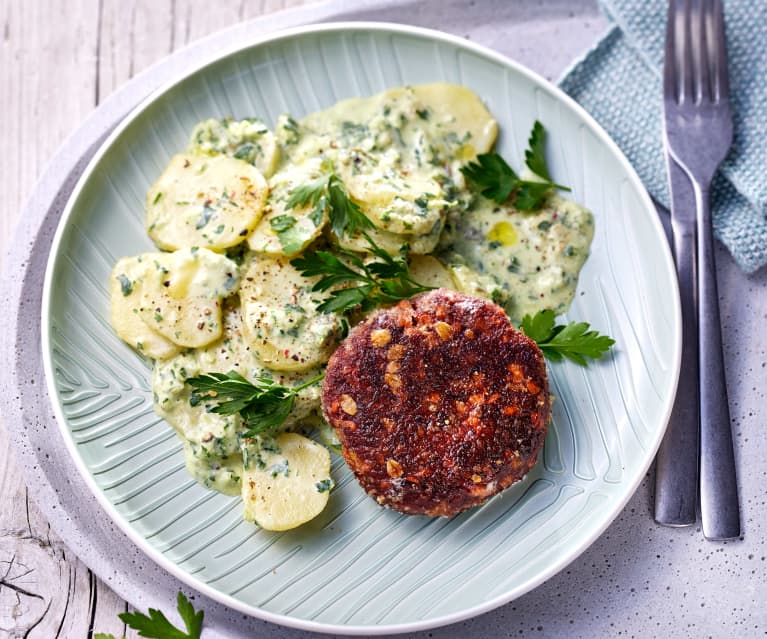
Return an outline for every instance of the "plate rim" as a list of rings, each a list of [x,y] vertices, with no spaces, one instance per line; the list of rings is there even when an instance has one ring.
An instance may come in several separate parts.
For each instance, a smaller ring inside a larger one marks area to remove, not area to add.
[[[439,41],[479,55],[519,73],[532,83],[545,89],[575,112],[605,146],[613,152],[638,195],[657,237],[663,239],[663,229],[647,190],[623,152],[595,119],[573,99],[541,75],[488,47],[436,29],[380,21],[333,21],[278,30],[215,53],[159,86],[137,104],[115,127],[100,145],[83,170],[61,214],[51,245],[45,270],[40,319],[42,359],[46,385],[56,422],[69,454],[86,484],[106,514],[140,550],[162,568],[188,586],[232,609],[265,621],[300,630],[356,636],[367,636],[422,631],[464,621],[499,607],[529,592],[562,570],[576,559],[601,536],[620,513],[641,483],[656,454],[667,428],[680,376],[682,339],[681,326],[681,309],[677,278],[671,277],[673,308],[672,328],[679,337],[674,343],[673,364],[673,390],[664,408],[661,427],[647,452],[647,458],[628,489],[602,523],[564,558],[556,561],[520,585],[475,606],[421,621],[376,625],[342,625],[308,620],[272,612],[241,601],[210,586],[181,568],[149,543],[116,508],[97,484],[80,453],[69,429],[58,396],[51,353],[51,313],[52,283],[61,243],[74,208],[96,167],[125,129],[162,95],[204,69],[240,52],[299,36],[329,32],[376,32],[415,36],[434,41]],[[662,241],[661,248],[664,264],[673,274],[675,270],[669,245]]]

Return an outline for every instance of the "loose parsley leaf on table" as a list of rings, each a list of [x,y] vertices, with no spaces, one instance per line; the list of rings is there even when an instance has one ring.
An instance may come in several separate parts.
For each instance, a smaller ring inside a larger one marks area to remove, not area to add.
[[[545,356],[552,361],[561,361],[564,357],[582,366],[587,366],[588,362],[586,358],[599,359],[615,344],[615,340],[594,330],[590,330],[590,325],[585,322],[572,322],[566,325],[556,325],[553,311],[547,310],[537,312],[534,316],[527,314],[523,319],[520,327],[525,334],[536,342]]]
[[[500,155],[494,152],[478,155],[476,160],[461,168],[461,171],[468,180],[480,188],[481,194],[499,204],[503,204],[509,199],[519,211],[532,211],[540,208],[547,195],[554,189],[569,191],[568,187],[554,183],[551,178],[545,157],[545,141],[546,133],[542,123],[535,121],[528,143],[529,147],[525,152],[526,166],[543,181],[522,180]]]
[[[298,386],[292,387],[283,386],[268,378],[259,377],[252,383],[234,370],[227,373],[206,373],[185,380],[193,388],[190,400],[194,405],[204,402],[212,402],[216,404],[210,411],[222,415],[240,414],[247,429],[244,433],[244,437],[252,437],[258,434],[275,429],[284,423],[293,407],[297,394],[302,390],[324,378],[322,374]]]
[[[161,611],[152,608],[148,608],[149,616],[136,612],[126,612],[117,616],[129,627],[139,632],[139,636],[151,639],[200,639],[204,615],[203,611],[197,611],[180,590],[177,597],[177,608],[186,628],[186,633],[174,626]],[[112,634],[96,633],[93,639],[116,639]]]

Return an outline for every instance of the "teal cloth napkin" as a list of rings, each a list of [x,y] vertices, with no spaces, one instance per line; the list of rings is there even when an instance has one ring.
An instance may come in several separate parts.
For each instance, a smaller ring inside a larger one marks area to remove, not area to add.
[[[667,4],[664,0],[600,0],[600,5],[612,26],[595,47],[569,69],[560,81],[560,86],[589,111],[614,139],[632,163],[652,196],[668,208],[669,200],[662,139],[662,72]],[[733,147],[721,167],[712,187],[714,231],[743,270],[750,273],[767,264],[767,0],[724,0],[730,79],[730,88],[735,128]]]

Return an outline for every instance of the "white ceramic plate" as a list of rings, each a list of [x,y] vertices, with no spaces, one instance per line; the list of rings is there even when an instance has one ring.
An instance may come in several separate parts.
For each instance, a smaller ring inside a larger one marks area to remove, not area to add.
[[[44,292],[42,335],[46,375],[58,422],[77,465],[107,513],[151,558],[189,585],[238,610],[275,622],[304,629],[367,635],[418,630],[458,621],[491,609],[524,594],[569,563],[605,529],[633,493],[650,464],[667,423],[678,377],[681,341],[678,296],[671,257],[651,203],[634,171],[612,141],[574,102],[539,77],[489,50],[438,32],[393,25],[354,23],[308,27],[280,33],[213,60],[150,97],[120,125],[90,162],[70,200],[53,243]],[[153,414],[148,365],[114,335],[108,323],[108,276],[116,258],[153,249],[144,230],[144,196],[173,153],[185,148],[192,125],[208,117],[256,115],[272,124],[281,111],[301,116],[347,97],[369,95],[389,87],[435,81],[462,83],[479,94],[501,123],[498,151],[511,160],[520,160],[532,122],[539,118],[549,130],[551,173],[596,215],[596,236],[569,317],[584,320],[618,340],[613,356],[585,369],[567,363],[550,366],[554,408],[553,422],[539,463],[526,479],[483,506],[449,520],[404,516],[381,508],[364,495],[340,458],[332,465],[337,487],[324,514],[298,530],[274,534],[242,521],[240,500],[204,490],[185,472],[180,443],[169,426]]]

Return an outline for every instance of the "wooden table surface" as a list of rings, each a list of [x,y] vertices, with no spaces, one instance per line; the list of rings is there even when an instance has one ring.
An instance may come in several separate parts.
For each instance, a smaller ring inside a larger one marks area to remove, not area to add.
[[[263,14],[308,2],[301,0],[69,0],[1,0],[0,15],[0,148],[6,149],[0,177],[0,255],[5,253],[21,208],[57,147],[103,99],[134,75],[175,50],[214,31]],[[86,639],[99,632],[134,638],[139,634],[126,628],[116,615],[126,610],[128,605],[103,584],[57,537],[32,501],[12,453],[5,430],[0,420],[0,639],[22,637],[32,639]]]

